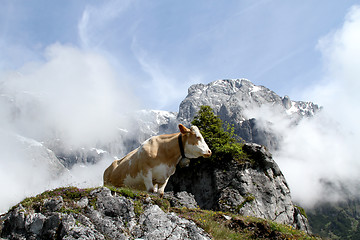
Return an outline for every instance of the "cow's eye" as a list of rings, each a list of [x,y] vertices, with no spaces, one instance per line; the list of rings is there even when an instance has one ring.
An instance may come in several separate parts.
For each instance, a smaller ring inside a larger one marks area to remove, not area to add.
[[[201,139],[202,138],[198,136],[197,139],[198,140],[200,141]]]

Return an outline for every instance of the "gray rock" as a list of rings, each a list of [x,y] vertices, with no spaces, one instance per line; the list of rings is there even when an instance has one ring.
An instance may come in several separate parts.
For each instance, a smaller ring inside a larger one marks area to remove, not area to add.
[[[129,238],[127,232],[132,230],[132,229],[136,223],[133,202],[125,197],[115,195],[113,196],[108,188],[103,187],[99,189],[94,190],[91,195],[97,198],[96,210],[92,208],[88,208],[88,216],[91,221],[99,231],[103,233],[107,236],[112,239],[125,239]]]
[[[60,225],[62,221],[62,216],[60,213],[54,212],[56,213],[51,213],[48,215],[46,217],[45,221],[43,225],[42,234],[43,235],[45,239],[55,239],[57,234],[57,230],[58,230]]]
[[[26,217],[25,226],[26,230],[36,235],[40,234],[43,228],[44,223],[46,219],[46,218],[43,214],[39,213],[33,213],[35,214],[30,214]]]
[[[88,205],[89,201],[87,197],[84,197],[82,198],[78,201],[76,203],[77,206],[81,208],[84,208]]]
[[[288,110],[292,107],[292,103],[289,97],[289,95],[288,97],[287,95],[283,97],[282,102],[285,108]]]
[[[19,206],[14,209],[7,214],[3,216],[2,215],[1,221],[3,226],[2,227],[2,233],[1,237],[6,236],[14,237],[26,232],[25,227],[25,222],[26,218],[25,214],[25,210],[21,204],[19,204]]]
[[[44,207],[47,211],[54,212],[60,210],[63,206],[63,198],[60,196],[55,197],[50,199],[45,199],[44,202]]]
[[[306,232],[310,233],[312,232],[310,228],[309,227],[309,223],[307,217],[306,217],[301,214],[299,209],[295,206],[294,209],[294,225],[295,225],[297,229],[302,229]]]
[[[196,224],[188,220],[180,218],[172,212],[167,214],[160,209],[158,205],[150,205],[144,212],[140,217],[139,223],[143,226],[144,234],[139,238],[148,239],[175,239],[211,239],[204,231],[196,226]]]
[[[166,192],[163,197],[169,200],[172,207],[176,207],[181,208],[183,207],[191,209],[197,208],[199,207],[193,195],[192,194],[185,191],[181,191],[183,192],[178,192],[174,194],[174,192]]]
[[[70,240],[71,239],[105,239],[105,237],[100,233],[92,226],[87,226],[83,225],[75,219],[73,215],[69,215],[65,214],[62,217],[62,225],[61,232],[60,236],[64,239]]]

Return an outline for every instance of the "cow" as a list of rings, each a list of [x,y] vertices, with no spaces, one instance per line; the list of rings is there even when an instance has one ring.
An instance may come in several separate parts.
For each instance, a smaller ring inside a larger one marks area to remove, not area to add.
[[[104,185],[110,185],[116,187],[127,187],[140,190],[145,190],[152,193],[156,192],[163,196],[166,185],[170,177],[175,172],[177,164],[189,165],[189,158],[210,157],[212,153],[205,141],[197,126],[191,126],[191,129],[187,128],[181,124],[178,125],[180,133],[168,134],[151,137],[143,143],[136,149],[132,151],[120,160],[115,160],[105,171],[103,177]]]

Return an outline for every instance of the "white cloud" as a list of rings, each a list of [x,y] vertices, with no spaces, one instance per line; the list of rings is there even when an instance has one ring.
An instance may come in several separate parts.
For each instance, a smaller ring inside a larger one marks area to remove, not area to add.
[[[2,83],[9,95],[16,95],[15,99],[20,111],[20,117],[16,123],[16,127],[27,132],[30,137],[41,138],[47,137],[49,129],[59,131],[58,133],[66,142],[77,146],[108,137],[119,123],[119,113],[131,112],[136,105],[136,101],[126,85],[126,79],[120,79],[105,58],[96,54],[85,52],[74,47],[55,44],[45,50],[46,59],[45,63],[28,64],[22,68],[16,78],[9,77]]]
[[[314,86],[304,94],[309,98],[325,107],[315,118],[302,120],[296,128],[289,129],[277,124],[279,130],[285,133],[282,149],[274,154],[275,159],[279,164],[289,182],[294,199],[306,206],[310,206],[318,201],[335,200],[342,199],[338,192],[329,191],[328,185],[324,185],[324,181],[331,181],[336,187],[341,182],[351,194],[359,195],[355,187],[358,183],[358,178],[360,171],[360,161],[357,147],[360,143],[360,130],[358,126],[360,119],[360,109],[358,105],[360,98],[359,92],[360,86],[360,35],[360,9],[357,5],[350,9],[342,27],[320,40],[318,46],[322,53],[325,69],[325,74],[321,85]]]
[[[78,24],[78,31],[82,47],[87,48],[91,48],[96,47],[101,44],[107,38],[115,31],[110,27],[117,27],[111,24],[114,20],[118,19],[121,14],[134,2],[132,1],[113,1],[108,1],[100,6],[87,5],[83,12],[82,16]]]
[[[140,50],[139,46],[135,51],[135,47],[133,47],[135,53],[138,61],[141,66],[143,71],[148,75],[148,81],[144,81],[140,88],[145,96],[147,96],[142,99],[148,99],[148,103],[152,103],[148,106],[154,106],[158,109],[169,109],[175,102],[178,104],[186,91],[188,87],[188,81],[184,81],[185,83],[180,84],[175,73],[168,70],[165,66],[158,63],[155,59],[150,57],[146,54],[144,50]]]
[[[97,185],[101,182],[100,176],[105,168],[104,161],[87,169],[76,166],[72,172],[64,175],[59,181],[50,172],[54,166],[47,162],[52,158],[56,160],[55,156],[44,147],[39,147],[35,152],[30,148],[32,144],[41,146],[41,142],[60,138],[66,148],[94,147],[100,142],[106,143],[117,137],[117,128],[127,128],[131,113],[137,109],[137,98],[132,95],[132,91],[126,84],[127,80],[118,75],[106,58],[98,54],[59,44],[54,44],[45,49],[43,62],[29,62],[21,68],[15,71],[0,73],[0,194],[6,196],[0,198],[0,211],[4,211],[25,196],[31,195],[49,188],[65,184],[80,184],[84,182]],[[31,139],[30,144],[23,144],[21,139]]]

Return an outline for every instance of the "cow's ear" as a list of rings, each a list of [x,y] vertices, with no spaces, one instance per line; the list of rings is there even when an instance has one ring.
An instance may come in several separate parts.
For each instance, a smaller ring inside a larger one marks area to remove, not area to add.
[[[181,133],[185,134],[190,132],[192,131],[184,126],[185,125],[179,124],[179,129]]]
[[[197,126],[191,126],[191,129],[190,127],[191,132],[195,134],[197,132],[199,132],[199,130]]]

